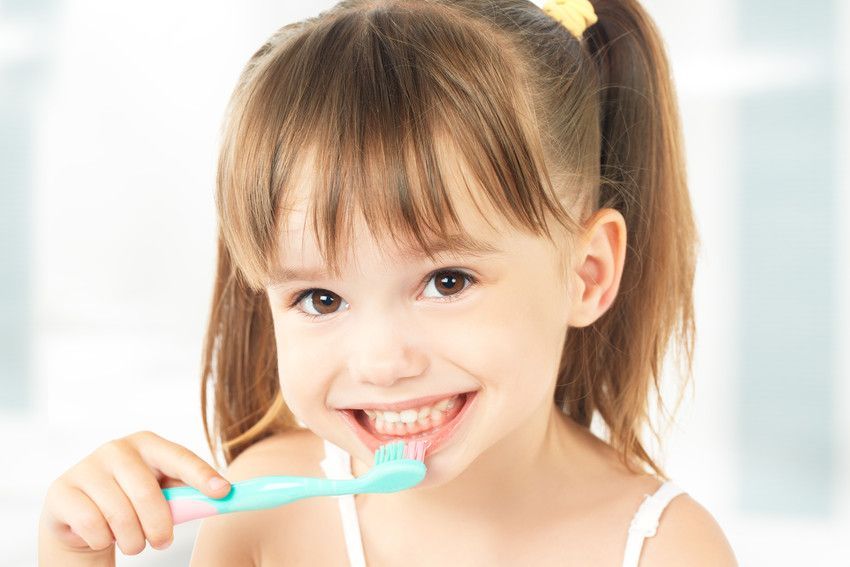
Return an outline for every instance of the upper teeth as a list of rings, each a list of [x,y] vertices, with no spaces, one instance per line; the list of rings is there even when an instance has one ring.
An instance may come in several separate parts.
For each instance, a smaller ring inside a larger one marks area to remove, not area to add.
[[[442,412],[452,408],[457,402],[459,395],[441,400],[432,405],[409,409],[399,412],[375,410],[368,409],[364,410],[371,420],[381,420],[390,423],[400,422],[407,423],[413,423],[430,415],[432,411]]]

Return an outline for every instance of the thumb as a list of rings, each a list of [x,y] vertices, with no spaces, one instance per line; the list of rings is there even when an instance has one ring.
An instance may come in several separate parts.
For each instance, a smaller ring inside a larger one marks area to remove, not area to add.
[[[232,487],[231,483],[221,476],[216,473],[209,478],[207,482],[207,490],[204,490],[205,494],[218,498],[222,498],[228,495]]]

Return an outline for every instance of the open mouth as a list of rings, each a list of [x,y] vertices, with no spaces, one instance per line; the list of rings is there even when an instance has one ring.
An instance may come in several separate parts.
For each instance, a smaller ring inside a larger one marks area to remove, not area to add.
[[[374,411],[371,416],[362,410],[340,410],[348,424],[373,453],[381,446],[392,441],[410,442],[423,440],[427,442],[427,455],[433,454],[438,448],[446,443],[462,421],[476,397],[476,391],[459,394],[455,399],[453,405],[439,412],[433,408],[429,416],[419,415],[417,420],[411,424],[374,418]]]

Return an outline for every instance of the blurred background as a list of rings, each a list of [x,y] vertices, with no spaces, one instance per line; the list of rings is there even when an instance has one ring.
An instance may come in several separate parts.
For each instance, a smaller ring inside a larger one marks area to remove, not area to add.
[[[0,438],[6,440],[0,470],[0,567],[36,565],[37,522],[45,492],[51,481],[105,442],[147,428],[212,460],[202,432],[199,397],[201,347],[211,294],[215,254],[214,181],[220,127],[226,102],[247,59],[278,26],[318,13],[332,2],[175,2],[113,3],[101,1],[0,0]],[[742,565],[850,565],[850,306],[845,293],[850,287],[850,165],[850,2],[819,0],[645,0],[665,38],[680,99],[693,200],[703,243],[696,283],[698,327],[695,380],[667,437],[663,462],[674,480],[712,513],[723,528]],[[118,557],[118,565],[187,565],[199,522],[177,525],[171,549]]]

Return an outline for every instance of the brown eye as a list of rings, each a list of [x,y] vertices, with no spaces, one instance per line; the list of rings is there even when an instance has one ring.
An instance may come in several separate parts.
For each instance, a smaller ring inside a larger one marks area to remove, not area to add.
[[[333,314],[336,310],[340,301],[338,296],[326,290],[319,290],[317,289],[303,296],[303,299],[307,299],[310,306],[314,308],[319,313],[315,316]],[[314,314],[308,312],[309,316]]]
[[[429,277],[428,282],[433,280],[435,283],[434,287],[441,295],[441,297],[450,297],[456,295],[465,288],[464,283],[465,280],[472,280],[471,276],[459,271],[453,270],[443,270],[434,273]]]

